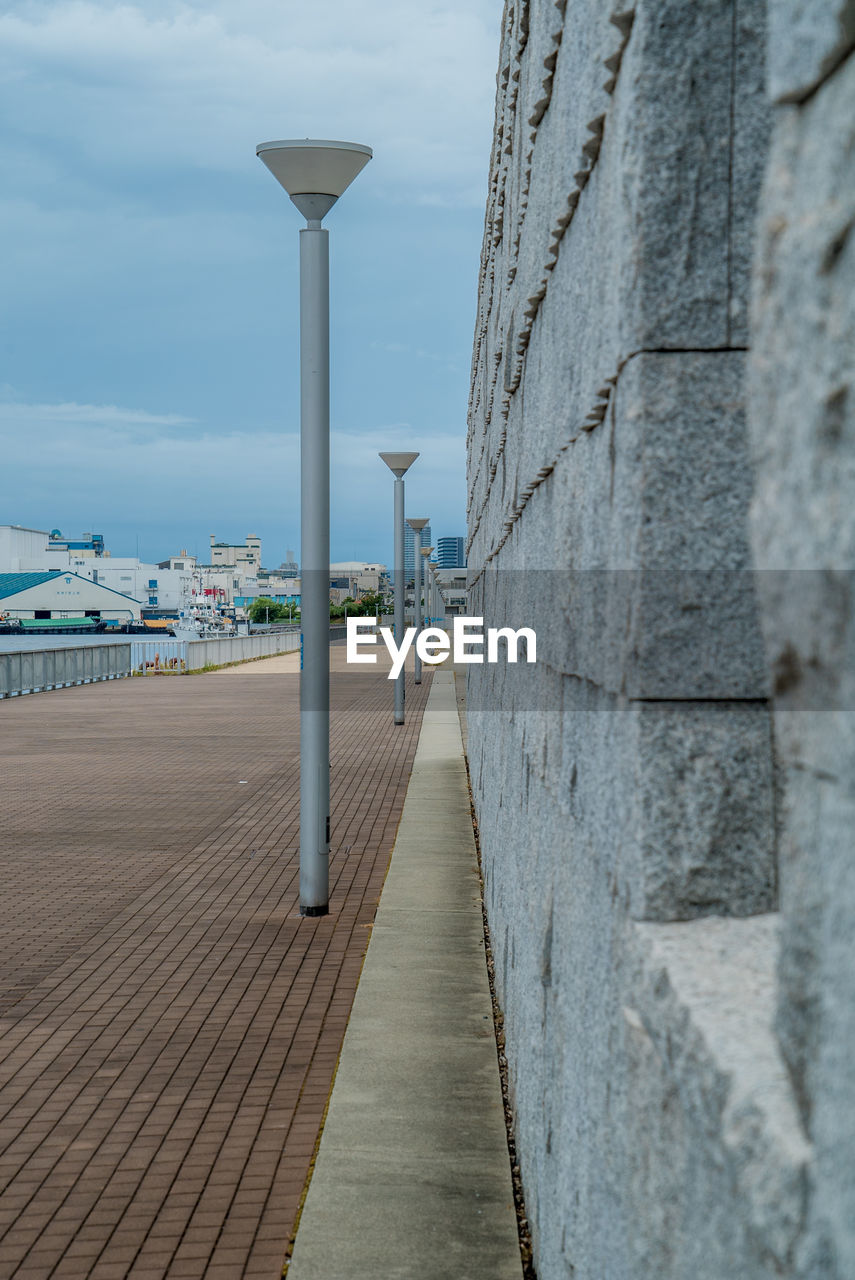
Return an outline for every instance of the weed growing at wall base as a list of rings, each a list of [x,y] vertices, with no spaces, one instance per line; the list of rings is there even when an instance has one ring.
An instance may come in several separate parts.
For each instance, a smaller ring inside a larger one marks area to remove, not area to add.
[[[500,659],[500,641],[504,641],[504,661],[515,664],[519,658],[521,642],[525,642],[526,663],[536,663],[536,632],[527,626],[516,630],[510,627],[483,628],[484,617],[457,617],[453,619],[452,636],[439,627],[427,627],[418,632],[414,626],[406,629],[400,646],[396,645],[393,628],[384,626],[378,627],[378,618],[347,618],[346,659],[348,664],[377,664],[377,654],[359,652],[362,646],[378,644],[378,634],[383,639],[392,661],[388,679],[395,680],[402,670],[407,655],[415,641],[415,650],[423,663],[436,666],[451,657],[455,663],[498,663]],[[486,658],[484,651],[486,638]]]

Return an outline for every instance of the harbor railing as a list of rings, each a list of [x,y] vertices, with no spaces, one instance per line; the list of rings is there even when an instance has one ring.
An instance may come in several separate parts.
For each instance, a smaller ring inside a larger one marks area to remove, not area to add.
[[[124,677],[131,675],[131,644],[114,643],[101,645],[85,645],[6,653],[0,653],[0,698]]]
[[[134,641],[131,646],[131,660],[134,673],[144,675],[183,674],[212,667],[295,651],[300,647],[300,631],[292,631],[273,634],[209,638],[185,641],[166,639]]]
[[[0,654],[0,698],[136,675],[177,675],[300,650],[300,632],[296,629],[289,632],[180,641],[170,638],[132,640],[127,643],[90,644]],[[330,642],[342,642],[346,633],[343,626],[330,627]]]

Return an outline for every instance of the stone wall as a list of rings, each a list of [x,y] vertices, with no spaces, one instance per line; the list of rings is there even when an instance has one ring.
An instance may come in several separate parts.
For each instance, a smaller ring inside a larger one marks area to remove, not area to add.
[[[764,0],[640,0],[632,11],[597,0],[509,0],[505,6],[470,404],[468,557],[473,606],[491,624],[535,625],[538,667],[472,666],[468,677],[469,753],[500,1002],[503,1007],[522,1172],[540,1280],[852,1276],[852,1133],[836,1123],[852,1026],[852,948],[855,860],[849,854],[852,735],[839,663],[850,641],[848,578],[812,575],[817,608],[805,612],[784,578],[754,568],[847,568],[853,557],[840,532],[852,470],[852,160],[851,5],[772,0],[768,38]],[[820,686],[835,708],[788,722],[781,689],[824,662]],[[759,252],[754,228],[771,139]],[[752,430],[746,418],[746,360],[751,360]],[[749,534],[753,450],[760,477]],[[749,280],[756,251],[759,263],[752,323]],[[846,763],[850,785],[837,781],[831,756]],[[779,963],[779,875],[785,937]],[[763,72],[769,49],[772,106]]]
[[[803,0],[772,6],[768,62],[769,86],[775,105],[775,126],[758,230],[750,374],[750,423],[757,482],[750,521],[767,645],[774,682],[775,737],[784,781],[779,855],[782,928],[776,1028],[814,1151],[814,1194],[801,1259],[807,1275],[855,1276],[855,716],[855,602],[852,571],[855,558],[855,138],[855,2]]]

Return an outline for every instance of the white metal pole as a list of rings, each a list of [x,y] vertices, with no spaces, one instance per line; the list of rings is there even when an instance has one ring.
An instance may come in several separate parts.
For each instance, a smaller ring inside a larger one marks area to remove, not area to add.
[[[328,914],[330,826],[329,781],[329,260],[328,233],[318,220],[310,219],[300,234],[301,394],[301,532],[302,586],[301,613],[303,659],[300,686],[300,914],[306,917]]]
[[[424,573],[423,569],[424,559],[420,553],[420,537],[418,532],[414,530],[415,572],[414,576],[415,580],[414,584],[416,600],[416,616],[415,623],[417,635],[417,640],[423,628],[422,590]],[[414,660],[415,674],[415,684],[420,684],[422,675],[422,664],[417,649]]]
[[[394,484],[394,554],[395,576],[395,600],[394,631],[396,644],[400,650],[403,641],[405,628],[404,609],[404,560],[405,522],[404,483],[403,476],[396,476]],[[403,668],[395,681],[394,702],[394,723],[402,726],[405,722],[405,674]]]
[[[330,825],[329,780],[329,263],[328,234],[320,222],[369,161],[373,151],[360,143],[305,138],[260,143],[255,151],[308,222],[300,237],[301,509],[301,539],[300,822],[300,913],[306,917],[328,914]]]

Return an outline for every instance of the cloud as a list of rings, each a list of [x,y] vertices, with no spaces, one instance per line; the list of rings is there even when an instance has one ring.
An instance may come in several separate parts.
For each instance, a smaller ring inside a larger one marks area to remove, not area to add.
[[[273,545],[268,562],[279,563],[285,547],[299,542],[299,434],[295,431],[256,430],[215,432],[198,423],[188,435],[189,418],[116,405],[0,403],[0,424],[4,437],[4,467],[0,485],[2,519],[34,527],[91,527],[103,532],[115,554],[133,553],[132,530],[155,530],[145,555],[160,559],[176,547],[204,544],[211,529],[226,527],[227,537],[241,536],[252,528]],[[336,558],[390,558],[392,482],[377,453],[413,445],[414,430],[406,422],[379,426],[369,432],[331,432],[332,541]],[[408,510],[430,513],[439,532],[457,533],[463,497],[463,442],[458,431],[419,432],[416,442],[422,454],[407,476]],[[40,440],[37,456],[32,448],[32,439]]]
[[[6,427],[28,429],[35,425],[41,432],[52,426],[72,425],[137,428],[144,427],[171,427],[193,423],[195,419],[173,414],[155,414],[142,410],[127,409],[112,405],[93,405],[70,403],[46,404],[31,404],[9,401],[0,403],[0,423]]]
[[[58,3],[13,3],[0,18],[0,84],[5,84],[12,112],[7,114],[25,139],[70,143],[69,165],[80,152],[88,162],[144,171],[169,165],[235,172],[255,166],[254,144],[272,137],[303,136],[353,137],[376,148],[375,181],[392,193],[414,193],[423,201],[483,204],[499,16],[493,0],[373,0],[369,6],[354,0],[315,0],[309,5],[258,0],[140,4],[63,0]]]
[[[391,490],[375,452],[416,436],[423,455],[407,482],[418,509],[445,516],[439,532],[462,532],[466,377],[489,155],[501,0],[130,0],[7,0],[0,10],[1,238],[16,250],[3,266],[4,374],[17,385],[0,395],[5,467],[0,482],[0,521],[122,529],[148,521],[161,556],[178,540],[219,527],[229,538],[266,525],[269,537],[297,542],[299,447],[295,430],[272,430],[278,419],[297,412],[296,253],[298,222],[253,152],[263,139],[310,135],[368,142],[376,155],[334,228],[334,410],[349,427],[333,434],[333,521],[341,536],[336,557],[388,555]],[[419,430],[388,424],[410,414]]]

